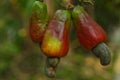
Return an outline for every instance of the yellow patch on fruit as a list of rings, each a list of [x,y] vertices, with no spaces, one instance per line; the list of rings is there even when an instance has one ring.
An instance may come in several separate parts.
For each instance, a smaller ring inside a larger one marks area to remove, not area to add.
[[[61,43],[59,39],[53,36],[51,36],[51,35],[48,31],[46,35],[45,33],[45,36],[43,40],[42,47],[43,52],[48,56],[52,56],[50,55],[54,56],[55,56],[55,55],[60,53],[61,45]]]

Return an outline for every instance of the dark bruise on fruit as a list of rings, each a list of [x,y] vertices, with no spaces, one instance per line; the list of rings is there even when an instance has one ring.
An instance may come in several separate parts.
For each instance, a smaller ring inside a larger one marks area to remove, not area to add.
[[[46,27],[48,20],[47,8],[45,3],[39,1],[35,1],[33,4],[32,8],[32,12],[30,17],[30,21],[29,24],[30,22],[29,26],[30,24],[30,29],[29,30],[30,36],[33,42],[37,43],[41,43],[41,41],[43,37],[44,33],[46,29]]]
[[[48,27],[46,31],[41,45],[40,44],[41,48],[41,49],[46,56],[51,57],[62,57],[66,55],[68,51],[69,47],[69,34],[70,20],[70,16],[71,18],[69,11],[65,10],[57,10],[53,18],[53,20],[52,18],[48,25]]]
[[[106,35],[105,31],[101,28],[101,26],[96,23],[87,13],[83,8],[84,7],[78,6],[76,7],[75,7],[72,14],[73,16],[74,22],[76,29],[79,40],[79,41],[83,47],[87,49],[88,50],[90,50],[98,44],[98,43],[103,42],[106,40]]]

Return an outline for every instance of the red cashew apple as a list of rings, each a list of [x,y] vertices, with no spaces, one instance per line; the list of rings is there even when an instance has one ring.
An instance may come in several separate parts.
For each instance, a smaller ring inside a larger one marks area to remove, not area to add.
[[[48,20],[47,8],[45,3],[38,1],[36,1],[33,3],[32,10],[30,18],[30,23],[29,21],[30,25],[29,23],[30,27],[29,30],[30,36],[33,42],[37,43],[41,43],[44,33],[46,29],[46,27]]]
[[[65,10],[57,10],[52,20],[50,20],[49,24],[48,22],[48,27],[44,35],[44,36],[41,46],[40,44],[42,52],[47,56],[50,57],[61,57],[65,56],[68,52],[69,48],[69,35],[70,19],[71,17],[69,11]]]
[[[64,10],[57,10],[55,13],[53,18],[49,21],[48,26],[46,30],[41,44],[40,43],[41,50],[47,57],[45,71],[47,76],[49,77],[53,77],[55,76],[56,68],[59,62],[60,58],[65,56],[66,55],[67,55],[69,48],[69,36],[70,20],[71,16],[69,12],[70,11]]]
[[[107,36],[105,32],[100,25],[97,24],[87,13],[82,6],[76,6],[73,10],[72,15],[75,26],[77,32],[78,38],[80,43],[85,49],[90,50],[98,57],[100,57],[101,63],[102,65],[106,65],[110,63],[110,56],[109,47],[108,49],[107,45],[104,44],[104,40],[105,42],[107,38],[106,38]]]

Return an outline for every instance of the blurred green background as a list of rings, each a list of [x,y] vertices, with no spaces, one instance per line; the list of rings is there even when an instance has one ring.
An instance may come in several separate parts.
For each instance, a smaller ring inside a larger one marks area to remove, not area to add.
[[[45,75],[44,69],[45,61],[46,58],[41,52],[38,44],[33,43],[30,38],[28,33],[29,25],[29,19],[32,3],[36,0],[2,0],[0,3],[0,80],[120,80],[120,0],[95,0],[95,20],[104,28],[108,35],[108,39],[106,43],[107,43],[110,48],[112,57],[112,61],[110,65],[105,67],[100,65],[99,61],[93,54],[82,49],[80,45],[78,45],[78,41],[75,39],[78,39],[72,35],[76,35],[75,33],[71,33],[70,48],[69,53],[66,57],[62,58],[60,63],[58,66],[56,74],[56,78],[52,79],[47,78]]]

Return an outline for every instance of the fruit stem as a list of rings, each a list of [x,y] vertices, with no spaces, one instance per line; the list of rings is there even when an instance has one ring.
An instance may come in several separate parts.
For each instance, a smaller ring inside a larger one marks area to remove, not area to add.
[[[89,15],[93,18],[94,18],[94,0],[80,0],[80,4],[83,6],[84,6],[85,9]]]
[[[94,0],[79,0],[81,4],[82,3],[88,3],[92,5],[94,5]]]
[[[51,78],[54,78],[55,76],[57,65],[59,64],[60,60],[60,58],[56,57],[47,57],[46,61],[45,70],[46,75]]]
[[[103,43],[100,43],[95,47],[92,49],[93,54],[99,58],[100,58],[100,63],[103,65],[108,65],[109,64],[111,60],[110,51],[108,47],[105,43],[101,42]]]
[[[73,1],[71,0],[62,0],[61,5],[62,7],[68,10],[72,10],[74,8]]]

